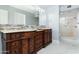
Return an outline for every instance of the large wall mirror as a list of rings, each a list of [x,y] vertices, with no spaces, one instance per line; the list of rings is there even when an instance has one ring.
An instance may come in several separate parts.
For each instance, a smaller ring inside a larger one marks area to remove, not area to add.
[[[0,5],[0,24],[14,24],[27,25],[38,25],[39,23],[39,18],[38,17],[34,17],[36,16],[32,13],[31,12],[33,11],[29,12],[26,10],[24,10],[17,8],[7,5],[2,6],[4,5]],[[26,6],[27,6],[27,5],[26,4]]]
[[[3,9],[0,9],[0,24],[8,24],[8,11]]]
[[[26,23],[26,15],[19,13],[16,12],[14,16],[14,24],[16,24],[25,25]]]

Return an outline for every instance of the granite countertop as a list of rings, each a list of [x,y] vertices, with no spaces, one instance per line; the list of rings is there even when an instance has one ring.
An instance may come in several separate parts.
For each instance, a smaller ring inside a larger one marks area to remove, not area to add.
[[[10,33],[19,32],[23,32],[34,31],[42,31],[44,30],[32,29],[23,29],[21,30],[0,30],[0,32],[6,33]]]
[[[19,25],[21,26],[13,25],[8,26],[10,25],[2,25],[0,28],[0,32],[7,33],[8,33],[21,32],[22,32],[35,31],[42,31],[46,29],[51,29],[47,26],[23,26]]]
[[[10,33],[19,32],[23,32],[34,31],[43,31],[45,29],[51,29],[49,28],[44,28],[40,29],[13,29],[9,30],[5,29],[6,30],[0,30],[0,32],[6,33]]]
[[[35,31],[37,29],[25,29],[19,30],[15,29],[17,30],[0,30],[0,32],[7,33],[19,32],[30,31]]]

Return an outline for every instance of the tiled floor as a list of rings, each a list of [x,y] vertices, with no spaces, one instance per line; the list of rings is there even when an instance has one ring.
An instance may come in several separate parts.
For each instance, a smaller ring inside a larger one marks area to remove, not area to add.
[[[67,41],[60,41],[60,43],[57,43],[56,40],[51,44],[49,45],[45,48],[44,48],[37,53],[40,54],[78,54],[79,52],[79,44],[73,44]],[[71,40],[71,42],[72,42],[72,41]]]

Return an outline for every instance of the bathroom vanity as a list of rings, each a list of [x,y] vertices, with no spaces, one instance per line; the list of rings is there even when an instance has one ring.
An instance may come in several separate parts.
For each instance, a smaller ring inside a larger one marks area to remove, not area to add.
[[[11,30],[7,31],[9,30],[4,30],[0,32],[0,39],[1,43],[0,44],[2,44],[1,47],[2,45],[2,49],[1,49],[3,54],[35,54],[36,53],[41,49],[45,47],[51,43],[52,41],[52,29],[43,29],[39,30],[16,30],[18,31],[14,30],[13,31]]]

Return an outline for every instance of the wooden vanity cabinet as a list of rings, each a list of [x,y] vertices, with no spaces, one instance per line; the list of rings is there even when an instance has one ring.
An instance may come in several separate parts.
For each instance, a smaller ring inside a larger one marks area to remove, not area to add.
[[[5,40],[6,48],[6,53],[9,54],[34,54],[38,52],[38,51],[44,47],[45,47],[52,42],[52,30],[50,29],[44,29],[46,30],[38,31],[32,31],[28,32],[30,31],[26,32],[17,32],[13,33],[15,32],[11,33],[5,33],[6,35],[5,34],[6,38],[5,36],[6,39],[3,40]]]
[[[52,29],[45,29],[43,33],[44,37],[43,35],[43,47],[45,47],[52,42]]]
[[[28,46],[28,39],[26,39],[25,35],[24,37],[24,32],[17,32],[15,33],[6,33],[6,51],[8,51],[8,54],[15,54],[28,53],[28,48],[27,50]],[[23,50],[26,49],[26,51]]]

